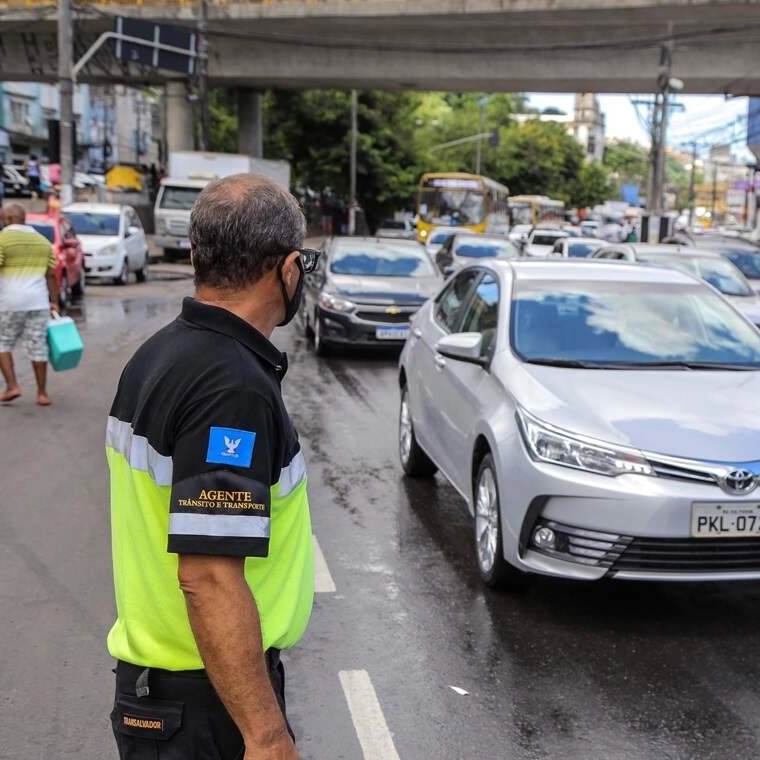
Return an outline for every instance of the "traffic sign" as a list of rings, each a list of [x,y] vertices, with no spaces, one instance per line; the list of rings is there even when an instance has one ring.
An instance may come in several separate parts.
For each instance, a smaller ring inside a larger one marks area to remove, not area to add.
[[[195,72],[195,62],[197,55],[197,34],[186,28],[153,23],[131,18],[116,17],[116,36],[114,40],[114,54],[117,59],[141,64],[145,66],[175,71],[192,76]]]

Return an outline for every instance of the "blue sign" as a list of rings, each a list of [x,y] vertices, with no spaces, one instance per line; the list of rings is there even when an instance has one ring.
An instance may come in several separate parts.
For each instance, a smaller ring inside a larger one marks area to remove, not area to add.
[[[621,185],[621,200],[632,206],[637,206],[640,204],[639,187],[636,185]]]

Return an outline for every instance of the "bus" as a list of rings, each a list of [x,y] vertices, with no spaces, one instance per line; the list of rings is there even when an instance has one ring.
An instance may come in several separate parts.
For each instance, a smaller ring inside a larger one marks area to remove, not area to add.
[[[564,202],[552,199],[546,196],[534,195],[511,196],[509,203],[512,225],[522,224],[535,226],[542,223],[562,223],[565,219],[565,206]]]
[[[507,234],[509,227],[509,190],[505,186],[479,174],[455,173],[424,173],[420,179],[417,206],[417,236],[419,241],[424,243],[432,229],[437,226],[461,227],[480,233],[489,232]]]

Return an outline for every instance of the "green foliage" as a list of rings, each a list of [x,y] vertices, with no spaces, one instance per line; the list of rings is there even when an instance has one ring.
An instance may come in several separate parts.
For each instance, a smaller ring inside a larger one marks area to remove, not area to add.
[[[600,162],[591,162],[585,164],[580,170],[573,186],[572,204],[580,208],[599,205],[610,198],[613,190],[608,170]]]
[[[209,134],[209,147],[213,151],[232,153],[238,153],[238,120],[237,116],[235,91],[221,88],[215,88],[210,91],[209,113],[210,117]]]

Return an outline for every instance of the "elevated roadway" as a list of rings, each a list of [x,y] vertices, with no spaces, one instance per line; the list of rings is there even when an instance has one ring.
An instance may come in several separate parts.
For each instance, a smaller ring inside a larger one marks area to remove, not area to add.
[[[219,85],[252,88],[307,88],[316,87],[512,91],[558,91],[635,92],[652,91],[657,80],[660,44],[669,37],[674,41],[673,74],[684,81],[686,93],[760,94],[760,0],[266,0],[262,2],[209,2],[210,78]],[[24,4],[0,3],[0,79],[55,81],[57,61],[54,3],[25,0]],[[117,14],[196,27],[199,3],[119,3],[88,3],[76,13],[75,42],[80,55],[102,31],[110,29]],[[84,71],[80,81],[123,81],[135,84],[164,82],[169,74],[123,65],[104,50]]]

